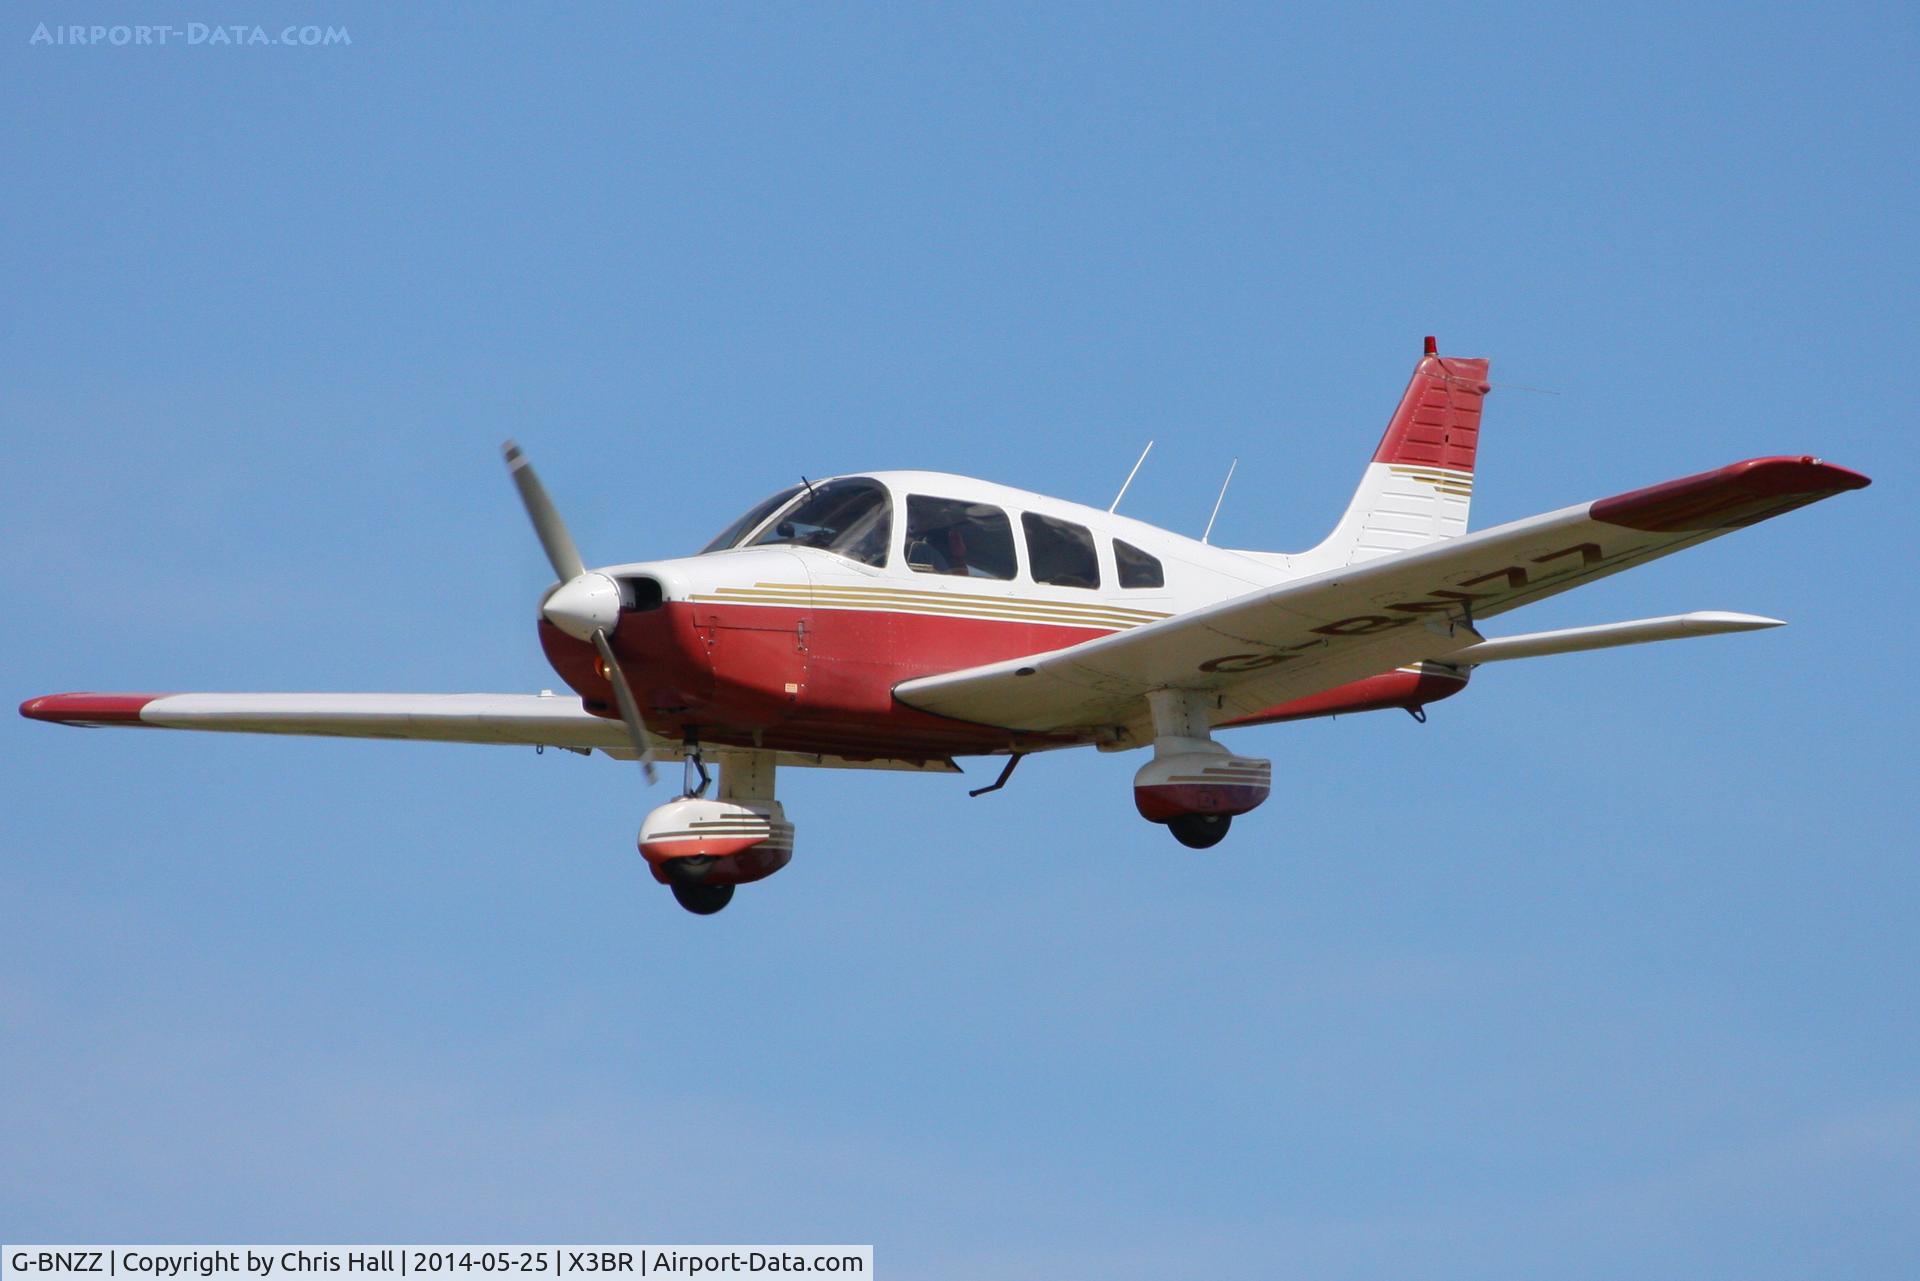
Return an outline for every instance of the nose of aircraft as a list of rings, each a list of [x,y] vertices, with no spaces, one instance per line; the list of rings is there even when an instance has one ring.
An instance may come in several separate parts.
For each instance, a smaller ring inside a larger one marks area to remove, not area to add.
[[[542,607],[542,615],[558,629],[579,640],[591,640],[596,630],[612,631],[618,621],[621,599],[619,587],[609,576],[595,572],[585,572],[563,583],[547,598]]]

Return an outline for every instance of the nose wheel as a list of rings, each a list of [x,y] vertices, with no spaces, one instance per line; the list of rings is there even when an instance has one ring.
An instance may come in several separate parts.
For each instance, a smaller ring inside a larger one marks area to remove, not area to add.
[[[1174,817],[1166,823],[1174,837],[1182,844],[1193,849],[1206,849],[1218,844],[1228,833],[1231,823],[1231,816],[1219,814],[1185,814]]]

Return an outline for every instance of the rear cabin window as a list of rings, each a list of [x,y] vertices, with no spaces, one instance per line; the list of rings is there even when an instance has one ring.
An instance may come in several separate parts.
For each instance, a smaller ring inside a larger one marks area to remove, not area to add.
[[[907,499],[906,560],[911,568],[919,572],[965,577],[1011,580],[1016,574],[1016,556],[1010,522],[1003,510],[992,505],[910,494]]]
[[[1161,563],[1157,558],[1127,543],[1115,540],[1114,548],[1120,586],[1124,588],[1164,588],[1164,575]]]
[[[846,479],[813,486],[794,506],[783,512],[752,545],[786,545],[820,548],[868,565],[885,567],[891,532],[891,502],[885,488],[873,480]]]
[[[1094,541],[1089,531],[1083,526],[1032,513],[1024,513],[1022,523],[1026,538],[1031,576],[1036,583],[1079,588],[1099,588],[1099,570]]]

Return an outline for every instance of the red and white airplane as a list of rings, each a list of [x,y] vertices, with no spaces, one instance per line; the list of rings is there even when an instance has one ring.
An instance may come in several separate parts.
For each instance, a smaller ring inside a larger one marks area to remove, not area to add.
[[[999,788],[1025,753],[1076,746],[1153,750],[1133,779],[1136,809],[1190,847],[1210,847],[1269,794],[1270,762],[1235,754],[1214,739],[1214,730],[1393,707],[1414,712],[1460,691],[1481,663],[1780,625],[1750,614],[1700,613],[1489,639],[1478,628],[1492,617],[1869,482],[1865,476],[1809,457],[1765,457],[1469,534],[1466,529],[1488,361],[1440,357],[1432,338],[1343,518],[1318,547],[1291,554],[1222,549],[1106,511],[953,474],[878,471],[795,485],[756,504],[695,556],[588,568],[525,457],[509,442],[506,462],[559,581],[540,602],[539,638],[552,667],[576,694],[68,693],[29,699],[21,713],[57,723],[552,746],[639,760],[651,780],[655,757],[682,758],[690,785],[644,819],[638,844],[654,875],[693,913],[720,911],[738,884],[764,879],[791,860],[795,832],[775,794],[781,765],[957,772],[955,756],[1005,756]]]

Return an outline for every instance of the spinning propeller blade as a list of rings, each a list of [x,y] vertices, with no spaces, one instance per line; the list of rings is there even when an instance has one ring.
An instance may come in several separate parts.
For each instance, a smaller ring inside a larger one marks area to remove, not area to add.
[[[656,780],[653,750],[639,706],[611,644],[607,626],[618,623],[619,585],[605,575],[588,572],[572,537],[532,467],[516,443],[510,440],[502,447],[510,473],[548,559],[561,583],[546,599],[541,611],[550,623],[576,638],[590,640],[598,653],[603,672],[612,687],[620,715],[649,784]]]
[[[618,709],[637,753],[646,781],[652,784],[656,777],[653,754],[646,728],[630,686],[618,662],[609,638],[603,629],[595,629],[592,639],[615,695]]]
[[[573,540],[542,484],[515,441],[509,440],[503,446],[506,462],[539,539],[558,578],[563,582],[575,579],[585,572],[585,566]]]

